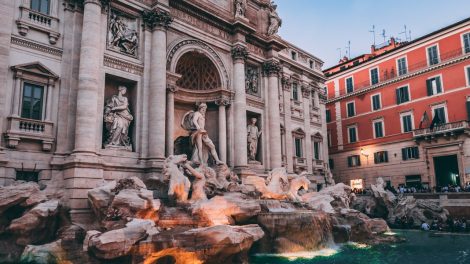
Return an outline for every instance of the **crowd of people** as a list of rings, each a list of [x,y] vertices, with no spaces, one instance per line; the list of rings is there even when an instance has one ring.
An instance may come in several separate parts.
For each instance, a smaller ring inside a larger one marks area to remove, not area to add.
[[[467,182],[464,187],[457,185],[452,185],[450,184],[446,186],[436,186],[431,189],[427,185],[413,186],[406,186],[402,184],[395,188],[394,186],[388,185],[384,188],[390,191],[395,194],[419,193],[451,193],[470,192],[470,182]],[[371,194],[371,190],[367,188],[361,189],[354,188],[352,191],[353,193],[361,195],[367,195]]]
[[[455,218],[449,217],[446,222],[440,221],[442,220],[435,219],[430,223],[422,221],[420,227],[422,231],[434,231],[457,232],[470,232],[470,221],[468,221],[464,218]],[[396,216],[394,223],[392,227],[395,228],[406,229],[410,229],[415,228],[415,223],[413,218],[409,218],[405,215],[400,218]]]

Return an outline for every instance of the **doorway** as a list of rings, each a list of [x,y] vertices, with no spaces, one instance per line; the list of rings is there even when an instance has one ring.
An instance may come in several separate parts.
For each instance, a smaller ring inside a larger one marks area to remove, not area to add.
[[[458,166],[457,155],[451,155],[447,156],[433,157],[434,162],[434,166],[436,178],[436,186],[441,186],[441,187],[449,185],[449,184],[454,185],[460,185],[459,169]]]

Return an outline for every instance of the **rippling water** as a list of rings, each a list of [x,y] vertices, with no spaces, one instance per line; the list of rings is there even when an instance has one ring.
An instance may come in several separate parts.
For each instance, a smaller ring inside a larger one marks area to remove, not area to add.
[[[459,234],[437,233],[418,231],[407,231],[401,230],[396,232],[407,239],[405,243],[389,244],[385,244],[373,246],[369,246],[364,244],[351,243],[333,248],[315,252],[307,252],[299,254],[269,255],[252,256],[250,263],[255,264],[267,263],[272,264],[348,264],[407,264],[411,263],[428,264],[470,264],[470,234]]]

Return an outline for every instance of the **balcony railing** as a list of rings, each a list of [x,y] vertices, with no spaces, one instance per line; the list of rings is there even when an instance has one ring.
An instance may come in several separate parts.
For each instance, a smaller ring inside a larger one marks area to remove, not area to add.
[[[47,33],[49,37],[49,41],[52,45],[56,43],[60,35],[59,31],[59,19],[55,17],[44,14],[28,8],[24,6],[20,6],[20,17],[17,21],[17,25],[20,35],[26,36],[30,28],[31,27],[37,30]]]
[[[381,71],[379,75],[379,82],[373,85],[372,86],[370,80],[365,81],[360,83],[354,83],[354,92],[360,91],[376,85],[379,85],[386,82],[403,77],[440,64],[446,62],[450,61],[461,56],[465,55],[462,48],[461,48],[443,53],[441,53],[439,59],[439,64],[429,65],[427,60],[423,60],[413,64],[407,66],[406,73],[399,74],[394,66],[390,68],[384,69],[380,69]],[[343,96],[347,94],[345,90],[341,88],[340,92],[340,96]],[[331,99],[334,100],[334,98]]]
[[[444,134],[449,133],[454,133],[467,130],[469,129],[469,125],[468,121],[459,121],[457,122],[441,124],[436,125],[433,129],[429,128],[419,129],[414,130],[413,133],[413,137],[417,138],[431,136],[435,136]]]
[[[8,129],[5,135],[7,140],[8,147],[15,148],[18,144],[21,139],[25,139],[41,141],[43,149],[47,151],[52,148],[52,144],[54,140],[53,134],[54,124],[51,122],[29,119],[18,117],[10,116],[12,117],[8,117],[9,123]]]

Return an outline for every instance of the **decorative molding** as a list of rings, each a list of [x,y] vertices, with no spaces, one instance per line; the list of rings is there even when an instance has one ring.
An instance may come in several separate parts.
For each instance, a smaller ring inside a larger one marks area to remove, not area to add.
[[[291,90],[291,78],[287,76],[282,76],[281,81],[282,88],[285,92],[286,91],[290,92]]]
[[[144,66],[138,64],[132,63],[118,59],[119,58],[112,57],[108,55],[105,55],[104,58],[103,64],[104,66],[123,71],[133,74],[139,75],[142,76],[144,71]]]
[[[231,104],[231,98],[227,96],[223,95],[222,96],[215,100],[215,104],[219,106],[227,106]]]
[[[58,48],[47,45],[33,41],[24,39],[16,36],[12,36],[11,39],[11,43],[20,46],[36,50],[56,56],[61,57],[64,51],[60,48]]]
[[[246,61],[248,57],[249,53],[246,47],[242,45],[238,44],[233,47],[232,46],[231,52],[232,58],[235,60],[241,60]]]
[[[301,89],[302,95],[304,98],[308,98],[310,97],[310,93],[311,91],[307,86],[303,86],[302,84]]]
[[[265,105],[265,104],[261,98],[253,96],[247,95],[246,100],[246,104],[249,106],[260,109],[264,109]]]
[[[263,63],[263,70],[264,74],[270,76],[274,75],[278,75],[280,73],[281,69],[280,63],[277,61],[272,60]]]
[[[173,17],[171,16],[169,12],[162,10],[155,9],[150,11],[146,10],[145,9],[142,13],[142,18],[144,26],[149,29],[152,30],[156,28],[160,28],[167,29],[173,21]]]

